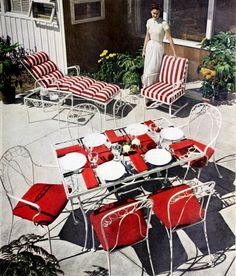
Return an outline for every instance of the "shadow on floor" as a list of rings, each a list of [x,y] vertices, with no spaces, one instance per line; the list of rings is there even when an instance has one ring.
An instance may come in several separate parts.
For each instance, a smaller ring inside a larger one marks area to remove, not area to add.
[[[219,212],[223,207],[220,197],[213,197],[208,211],[207,220],[207,228],[210,247],[212,253],[218,255],[218,260],[217,264],[225,260],[224,253],[235,244],[235,236],[232,232]],[[151,221],[152,228],[150,229],[149,236],[150,248],[154,266],[155,274],[162,273],[169,270],[170,253],[169,252],[169,240],[165,229],[158,219],[153,214]],[[84,243],[84,224],[80,210],[75,210],[76,215],[80,220],[79,224],[75,225],[73,221],[72,215],[70,215],[63,227],[59,235],[62,240],[68,241],[83,247]],[[185,232],[199,250],[202,252],[203,256],[198,256],[193,260],[194,266],[189,265],[189,270],[196,270],[209,268],[208,264],[201,259],[208,254],[207,248],[204,236],[202,225],[195,225],[194,227],[184,230]],[[206,174],[210,180],[214,180],[216,183],[216,191],[221,195],[234,191],[235,188],[233,184],[234,178],[234,173],[226,168],[219,166],[220,171],[223,175],[223,179],[219,179],[216,174],[212,172],[214,168],[212,163],[209,163],[209,168],[204,168],[209,170]],[[174,232],[173,239],[173,251],[174,267],[178,267],[183,264],[189,261],[184,248],[177,234]],[[133,247],[144,269],[151,275],[151,270],[148,257],[146,245],[145,243],[141,243],[134,246]],[[91,239],[91,227],[89,231],[88,247],[91,248],[92,244]],[[99,246],[99,242],[96,238],[95,244],[96,248]],[[180,174],[180,169],[176,168]],[[210,170],[213,174],[208,174]],[[205,177],[205,173],[201,176]]]

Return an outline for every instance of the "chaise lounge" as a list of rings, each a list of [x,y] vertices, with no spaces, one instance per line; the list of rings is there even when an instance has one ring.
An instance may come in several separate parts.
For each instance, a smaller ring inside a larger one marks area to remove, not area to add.
[[[39,52],[27,56],[23,61],[23,64],[35,80],[35,88],[38,86],[48,90],[50,93],[50,90],[55,90],[63,92],[70,92],[74,96],[79,98],[88,100],[98,105],[104,109],[104,113],[106,116],[106,110],[107,106],[112,100],[120,91],[120,87],[117,85],[101,81],[97,81],[89,77],[79,75],[80,71],[79,66],[73,66],[68,68],[75,68],[77,75],[75,76],[65,76],[62,72],[53,61],[51,61],[48,55],[44,52]]]

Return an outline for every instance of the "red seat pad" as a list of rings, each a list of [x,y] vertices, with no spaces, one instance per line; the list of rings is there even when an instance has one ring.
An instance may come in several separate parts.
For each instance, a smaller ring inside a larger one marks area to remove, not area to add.
[[[184,155],[188,152],[188,148],[194,145],[200,149],[202,151],[204,151],[206,147],[206,145],[195,140],[189,139],[187,139],[170,145],[170,147],[173,151],[175,156],[178,158]],[[203,157],[190,162],[190,166],[192,167],[196,167],[200,168],[205,166],[207,162],[211,157],[214,153],[214,149],[210,147],[209,147],[206,152],[206,156]]]
[[[154,201],[153,210],[156,215],[167,228],[170,229],[179,226],[189,225],[197,222],[203,219],[205,211],[201,206],[196,197],[191,190],[190,190],[179,195],[178,199],[170,205],[170,221],[168,218],[168,203],[171,197],[178,192],[182,191],[190,187],[184,184],[183,185],[172,187],[157,191],[157,192],[149,197]]]
[[[121,217],[117,218],[115,214],[111,215],[113,219],[106,220],[108,223],[104,227],[105,234],[107,241],[108,245],[108,249],[112,249],[114,246],[118,248],[130,245],[142,240],[145,238],[147,231],[147,225],[141,210],[136,210],[138,211],[133,212],[125,217],[121,223]],[[123,206],[129,205],[131,203],[136,201],[132,200],[126,200],[128,201],[117,202],[105,205],[90,214],[90,220],[94,228],[96,234],[104,250],[107,250],[105,242],[102,235],[101,226],[101,221],[104,216],[108,213],[117,209]],[[131,211],[133,207],[128,207],[128,210]],[[124,213],[124,211],[120,211],[120,215]],[[116,238],[118,243],[116,245]],[[120,227],[120,232],[118,232]],[[117,238],[118,234],[118,240]]]
[[[48,225],[54,221],[64,209],[68,201],[62,184],[51,184],[37,183],[32,185],[28,191],[26,192],[22,198],[23,199],[39,205],[41,209],[41,213],[35,217],[34,222],[38,224],[44,225]],[[34,216],[38,213],[37,209],[22,202],[18,202],[18,203],[13,210],[13,215],[32,221]]]

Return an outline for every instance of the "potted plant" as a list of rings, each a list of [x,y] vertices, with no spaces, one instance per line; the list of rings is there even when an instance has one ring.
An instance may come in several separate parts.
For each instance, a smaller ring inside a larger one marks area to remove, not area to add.
[[[130,88],[130,92],[134,94],[140,93],[139,92],[139,88],[141,85],[141,77],[143,70],[144,62],[143,58],[141,54],[141,50],[137,52],[135,56],[132,55],[128,53],[126,54],[119,54],[118,59],[118,64],[121,68],[121,72],[123,72],[122,78],[122,82],[123,82],[125,88]]]
[[[214,97],[217,99],[226,99],[228,91],[235,92],[236,59],[235,53],[236,47],[236,38],[234,33],[229,31],[227,32],[220,32],[214,35],[213,35],[211,39],[204,39],[201,43],[201,48],[208,51],[208,55],[203,58],[202,62],[199,66],[197,70],[202,74],[203,78],[202,89],[203,93],[203,97],[211,98]]]
[[[60,269],[59,262],[54,255],[49,254],[46,250],[41,247],[35,244],[40,241],[43,237],[33,234],[26,234],[28,235],[23,235],[18,239],[11,242],[7,245],[3,246],[0,250],[0,267],[1,275],[11,276],[16,275],[22,275],[26,276],[37,275],[41,275],[56,276],[60,274],[64,274],[62,270]]]
[[[7,104],[14,103],[15,101],[15,90],[18,85],[22,86],[22,82],[20,78],[22,66],[20,60],[24,55],[24,49],[19,47],[19,43],[11,44],[11,40],[9,36],[5,37],[7,38],[0,37],[0,89],[3,102]]]

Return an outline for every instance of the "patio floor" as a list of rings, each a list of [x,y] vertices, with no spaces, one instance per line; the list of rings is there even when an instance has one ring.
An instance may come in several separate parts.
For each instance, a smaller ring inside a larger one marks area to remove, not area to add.
[[[221,198],[213,197],[208,215],[208,229],[210,246],[215,259],[214,268],[206,265],[209,259],[206,252],[206,248],[201,227],[196,227],[191,230],[180,231],[174,237],[174,262],[175,270],[174,275],[185,275],[232,276],[236,274],[235,259],[235,188],[236,130],[235,125],[236,103],[234,99],[230,101],[216,103],[222,114],[223,122],[216,149],[216,159],[224,179],[219,179],[211,162],[203,171],[201,181],[215,180],[216,184],[216,189]],[[69,139],[67,128],[59,128],[56,120],[49,119],[54,113],[44,113],[42,108],[31,107],[30,111],[32,118],[36,122],[28,124],[26,110],[22,102],[23,97],[18,97],[15,104],[7,105],[0,104],[1,115],[0,120],[1,130],[1,152],[15,145],[24,145],[29,149],[35,161],[42,164],[56,164],[51,145],[57,142]],[[67,276],[102,275],[107,275],[107,263],[105,253],[100,250],[93,252],[82,252],[79,243],[73,235],[81,236],[80,229],[71,223],[71,230],[68,226],[70,218],[66,222],[61,223],[55,230],[56,235],[62,230],[60,235],[64,240],[53,240],[53,253],[60,261],[61,268]],[[112,255],[112,275],[136,275],[148,275],[142,270],[142,266],[150,272],[144,248],[140,245]],[[153,227],[150,231],[150,237],[151,253],[156,274],[161,275],[167,275],[169,260],[168,240],[165,232],[158,221],[153,216],[152,221]],[[191,107],[200,100],[199,95],[194,87],[189,86],[186,99],[189,103],[186,109],[181,111],[176,118],[171,119],[176,126],[181,125],[186,122]],[[2,212],[0,225],[1,235],[1,246],[6,244],[10,220],[9,209],[1,192]],[[30,233],[41,234],[45,232],[39,227],[34,227],[32,223],[21,220],[14,226],[12,239],[19,237],[21,234]],[[146,111],[145,119],[152,119],[160,117],[165,117],[169,119],[167,111],[156,109]],[[45,182],[51,180],[55,183],[60,181],[59,171],[55,170],[47,174],[41,171],[39,175]],[[127,116],[127,122],[131,123],[134,113],[139,120],[143,120],[142,100]],[[115,127],[114,122],[111,118],[106,122],[105,129]],[[49,250],[48,242],[42,242],[42,246]],[[207,133],[207,126],[203,126],[203,132]],[[135,260],[127,259],[126,254]],[[195,176],[190,174],[189,179]]]

